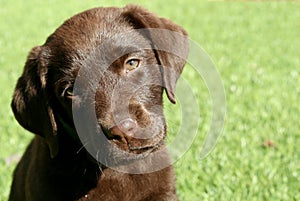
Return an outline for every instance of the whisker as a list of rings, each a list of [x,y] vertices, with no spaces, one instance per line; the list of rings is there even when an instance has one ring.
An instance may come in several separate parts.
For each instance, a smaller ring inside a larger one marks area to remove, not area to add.
[[[96,156],[96,158],[99,170],[102,176],[103,173],[102,166],[102,165],[99,161],[99,152],[100,152],[98,149]]]
[[[76,153],[79,154],[80,151],[84,148],[86,148],[84,147],[90,143],[88,142],[86,142],[86,143],[82,145]]]

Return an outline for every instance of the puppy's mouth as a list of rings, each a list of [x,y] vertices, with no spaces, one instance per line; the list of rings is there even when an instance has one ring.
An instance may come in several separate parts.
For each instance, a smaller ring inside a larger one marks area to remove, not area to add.
[[[118,149],[119,149],[128,153],[137,154],[148,154],[156,151],[160,149],[160,148],[164,143],[164,139],[162,139],[155,137],[152,139],[135,139],[135,138],[123,133],[118,135],[112,134],[112,130],[104,128],[101,126],[103,132],[106,137],[111,145]],[[123,131],[119,131],[117,132],[121,132]]]
[[[138,154],[147,153],[151,153],[158,150],[164,143],[162,140],[160,141],[154,145],[149,145],[138,147],[131,147],[129,144],[129,150],[131,153]]]

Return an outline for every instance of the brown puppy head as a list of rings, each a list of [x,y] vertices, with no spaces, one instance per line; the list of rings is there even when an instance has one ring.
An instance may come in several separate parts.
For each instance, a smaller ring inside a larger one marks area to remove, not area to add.
[[[68,134],[75,141],[72,143],[79,143],[78,133],[85,132],[85,136],[79,138],[96,147],[97,154],[106,155],[101,152],[108,152],[108,158],[123,158],[124,154],[112,154],[115,148],[136,155],[152,152],[157,149],[163,144],[166,133],[166,127],[162,109],[162,93],[164,88],[171,103],[175,103],[175,84],[184,66],[188,51],[186,32],[180,27],[167,19],[161,18],[140,7],[130,5],[123,8],[95,8],[76,15],[68,20],[55,31],[47,40],[44,45],[33,48],[29,55],[22,75],[18,81],[12,101],[12,108],[16,118],[21,125],[28,130],[43,137],[49,146],[51,157],[55,157],[59,152],[59,147],[61,143],[59,136]],[[74,128],[78,121],[73,120],[79,116],[81,126]],[[170,30],[178,34],[170,34]],[[101,144],[104,140],[109,143]],[[161,29],[159,31],[151,29]]]

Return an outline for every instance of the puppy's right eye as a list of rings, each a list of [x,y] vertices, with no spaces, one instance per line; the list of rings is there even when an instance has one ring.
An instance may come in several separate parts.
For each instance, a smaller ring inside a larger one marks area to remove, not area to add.
[[[68,98],[72,98],[74,94],[73,93],[73,87],[71,86],[69,87],[67,87],[64,92],[64,97]]]

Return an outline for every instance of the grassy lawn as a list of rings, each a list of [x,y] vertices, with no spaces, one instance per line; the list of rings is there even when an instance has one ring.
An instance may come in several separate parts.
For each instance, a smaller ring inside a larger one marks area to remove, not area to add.
[[[207,158],[200,160],[200,154],[202,143],[209,126],[211,115],[211,101],[203,80],[198,78],[188,64],[182,76],[189,82],[198,101],[201,116],[198,132],[189,150],[175,163],[177,178],[177,188],[180,199],[185,201],[212,200],[218,201],[237,200],[300,200],[300,94],[300,4],[293,2],[248,2],[203,2],[191,0],[160,0],[140,0],[135,2],[160,15],[171,19],[185,28],[192,39],[201,45],[211,57],[221,75],[225,88],[227,108],[227,115],[224,130],[215,148]],[[0,201],[7,201],[11,180],[11,175],[16,163],[15,158],[22,154],[32,136],[17,124],[10,109],[10,101],[17,78],[21,74],[28,51],[34,46],[43,44],[47,36],[51,33],[66,19],[76,13],[95,6],[122,6],[131,1],[116,1],[92,0],[88,1],[70,0],[65,1],[53,0],[44,1],[38,0],[0,0],[0,129]],[[181,121],[179,105],[173,106],[166,101],[166,113],[170,132],[173,136]],[[198,116],[188,115],[191,121],[199,118]],[[181,132],[186,135],[190,130],[186,130]]]

